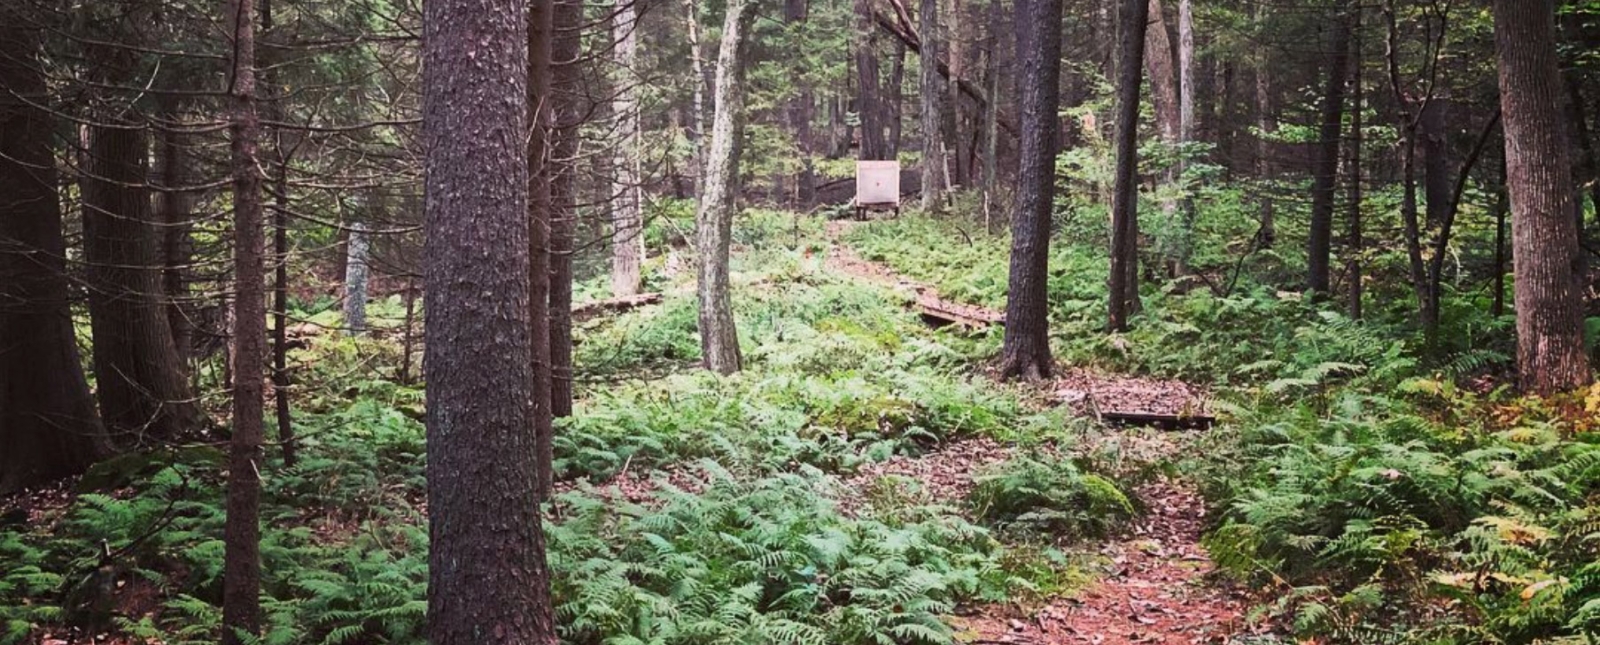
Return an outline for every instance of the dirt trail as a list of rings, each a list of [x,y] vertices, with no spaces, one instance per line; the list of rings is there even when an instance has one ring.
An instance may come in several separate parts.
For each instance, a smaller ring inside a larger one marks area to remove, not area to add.
[[[1054,598],[1040,606],[999,605],[978,607],[950,620],[961,642],[980,644],[1011,643],[1045,645],[1081,644],[1120,645],[1227,643],[1249,631],[1243,617],[1250,603],[1240,591],[1215,582],[1208,575],[1215,567],[1199,543],[1204,519],[1204,502],[1189,482],[1161,477],[1135,490],[1149,511],[1121,537],[1105,544],[1098,552],[1109,565],[1095,583],[1069,596]],[[1170,414],[1203,413],[1208,398],[1203,389],[1178,381],[1123,376],[1070,367],[1046,387],[1045,399],[1091,417],[1111,408]],[[1008,452],[1002,447],[984,445],[982,450],[958,444],[916,460],[899,460],[852,479],[864,486],[887,474],[908,476],[932,483],[927,492],[945,502],[959,502],[960,492],[970,490],[972,475]],[[827,234],[832,243],[827,259],[830,269],[880,285],[913,292],[920,303],[926,300],[958,308],[971,306],[942,300],[932,288],[900,276],[890,268],[858,257],[841,239],[856,222],[828,222]],[[1159,458],[1174,455],[1189,443],[1174,436],[1147,441],[1130,431],[1110,430],[1115,440],[1147,444],[1134,449],[1137,454]]]

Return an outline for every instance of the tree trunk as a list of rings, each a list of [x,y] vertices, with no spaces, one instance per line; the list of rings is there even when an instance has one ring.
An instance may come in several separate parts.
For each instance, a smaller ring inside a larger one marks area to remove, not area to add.
[[[361,336],[367,331],[366,307],[369,296],[369,265],[370,245],[366,225],[360,222],[353,222],[348,227],[344,284],[344,328],[351,336]]]
[[[966,55],[962,28],[968,24],[964,15],[962,0],[952,0],[952,9],[947,20],[948,25],[949,76],[946,80],[946,90],[948,94],[949,117],[947,121],[951,126],[952,156],[952,171],[947,179],[947,188],[970,185],[972,172],[970,166],[971,155],[967,153],[967,143],[971,138],[967,128],[967,121],[963,117],[961,86],[960,81],[966,71]],[[936,63],[934,72],[938,72]]]
[[[633,0],[618,0],[613,32],[616,90],[611,104],[616,121],[615,134],[618,142],[614,154],[612,216],[613,227],[612,248],[612,291],[614,298],[639,294],[642,284],[642,263],[645,257],[639,164],[640,156],[640,117],[637,90],[640,80],[634,72],[637,62],[637,24]]]
[[[907,49],[903,42],[895,41],[894,62],[891,71],[887,90],[889,99],[883,103],[885,109],[884,122],[888,124],[889,131],[887,143],[888,159],[897,159],[901,148],[903,128],[904,72],[907,55]]]
[[[1321,125],[1313,172],[1311,219],[1308,243],[1308,273],[1306,290],[1314,295],[1327,295],[1330,290],[1330,271],[1332,227],[1340,152],[1340,138],[1343,128],[1343,117],[1348,70],[1351,31],[1348,16],[1339,16],[1335,20],[1330,46],[1327,79],[1321,107]]]
[[[266,303],[264,265],[265,241],[258,154],[259,124],[256,104],[254,0],[235,0],[224,24],[233,24],[231,48],[233,57],[229,81],[231,164],[235,237],[234,359],[232,373],[232,428],[227,489],[223,589],[223,645],[240,645],[260,633],[260,509],[266,345]]]
[[[0,5],[0,87],[8,88],[0,94],[0,213],[0,319],[0,435],[0,494],[81,472],[112,451],[99,419],[82,369],[69,306],[64,241],[51,136],[54,129],[49,113],[40,107],[51,103],[38,59],[42,37],[36,18],[24,15],[15,5]]]
[[[533,399],[530,233],[528,146],[528,18],[524,1],[431,0],[423,6],[423,139],[425,178],[425,275],[427,419],[427,480],[430,528],[428,632],[432,645],[553,645],[556,641],[538,497]]]
[[[281,127],[276,127],[272,139],[275,174],[270,192],[273,198],[272,219],[274,232],[272,258],[274,269],[272,293],[272,360],[271,373],[278,437],[285,466],[292,467],[298,462],[293,430],[290,396],[290,378],[287,361],[288,346],[289,224],[289,154]],[[275,37],[272,0],[261,0],[260,13],[262,35],[268,39]],[[263,77],[269,88],[278,88],[273,51],[269,50],[261,58],[265,59]],[[268,104],[269,118],[274,121],[283,121],[282,98],[273,96]]]
[[[554,0],[534,0],[529,3],[527,107],[529,111],[527,146],[528,168],[529,267],[529,326],[532,374],[531,393],[535,449],[536,492],[540,501],[548,500],[553,490],[553,416],[551,412],[550,279],[550,247],[552,208],[551,178],[555,168],[549,161],[554,111],[558,102],[553,97]],[[637,120],[637,112],[619,114],[619,118]]]
[[[580,96],[582,89],[581,49],[582,5],[579,0],[556,0],[553,19],[554,39],[552,46],[553,71],[552,96],[555,102],[552,155],[550,245],[550,327],[551,415],[555,418],[570,416],[573,408],[572,325],[573,254],[575,247],[576,219],[578,215],[576,203],[576,175],[577,135],[583,112]]]
[[[944,145],[942,134],[943,112],[942,100],[945,88],[938,71],[941,40],[938,19],[938,0],[920,0],[919,29],[921,39],[920,58],[920,108],[922,157],[920,165],[921,179],[921,204],[924,211],[932,211],[941,204],[946,183]]]
[[[695,195],[703,193],[703,184],[705,169],[705,146],[708,126],[704,99],[706,80],[703,49],[699,34],[698,3],[694,0],[685,0],[687,31],[690,48],[690,57],[692,80],[692,132],[695,186]]]
[[[1163,140],[1170,145],[1179,140],[1181,124],[1181,111],[1177,73],[1173,59],[1173,51],[1160,0],[1149,0],[1146,34],[1144,38],[1144,62],[1150,77],[1152,103],[1154,107],[1158,126]]]
[[[794,179],[796,188],[792,202],[801,210],[809,210],[815,203],[815,175],[813,162],[814,146],[811,122],[813,117],[814,96],[811,84],[798,81],[806,70],[806,61],[797,57],[791,69],[798,84],[796,95],[790,100],[787,111],[801,165]],[[809,19],[809,0],[785,0],[785,19],[788,24],[797,29]]]
[[[985,229],[992,231],[994,225],[992,214],[996,207],[997,195],[999,190],[998,179],[998,110],[999,66],[997,62],[998,39],[996,35],[999,27],[997,19],[990,29],[988,45],[986,49],[987,67],[986,71],[990,98],[983,112],[984,125],[983,144],[983,189]],[[991,17],[998,17],[998,3],[991,3]]]
[[[1354,57],[1351,82],[1353,95],[1350,134],[1347,144],[1347,165],[1349,169],[1349,196],[1345,260],[1346,279],[1348,283],[1347,296],[1347,313],[1351,319],[1360,320],[1363,314],[1362,254],[1363,250],[1362,213],[1363,188],[1362,184],[1363,104],[1364,99],[1360,13],[1358,8],[1353,18],[1355,26],[1353,40]]]
[[[189,186],[194,183],[192,153],[188,152],[193,138],[170,126],[158,130],[156,137],[158,167],[156,180],[161,189],[158,200],[157,220],[161,227],[160,244],[163,263],[161,277],[174,347],[180,361],[187,366],[193,352],[195,327],[192,318],[194,314],[189,287],[192,242],[189,236],[194,217],[193,210],[195,196]],[[183,119],[178,101],[164,97],[162,113],[164,120],[175,123]]]
[[[1153,8],[1143,0],[1125,0],[1121,11],[1115,135],[1116,161],[1113,195],[1109,288],[1108,329],[1113,332],[1125,331],[1137,299],[1137,141],[1140,87],[1147,30],[1139,27],[1149,20],[1148,12]]]
[[[1447,101],[1437,96],[1427,101],[1420,114],[1417,125],[1423,159],[1423,179],[1426,221],[1430,229],[1441,225],[1449,201],[1453,179],[1448,156],[1449,152],[1447,128]]]
[[[697,291],[699,311],[698,319],[703,359],[706,368],[724,374],[740,371],[742,361],[731,303],[729,276],[729,249],[732,222],[736,209],[743,120],[743,78],[747,40],[746,29],[754,19],[749,0],[729,0],[718,58],[714,88],[714,118],[707,158],[705,190],[696,216],[696,233],[699,258]]]
[[[1258,44],[1255,52],[1259,62],[1255,71],[1255,98],[1258,132],[1256,155],[1256,171],[1259,179],[1264,182],[1271,179],[1273,171],[1272,156],[1273,152],[1272,137],[1276,130],[1276,119],[1272,111],[1271,79],[1267,63],[1268,48]],[[1259,227],[1257,241],[1261,249],[1271,249],[1276,241],[1275,206],[1270,190],[1262,190],[1259,202]],[[1264,10],[1261,5],[1256,4],[1251,6],[1257,21],[1263,20]]]
[[[1195,49],[1191,0],[1179,0],[1178,15],[1178,60],[1179,120],[1177,140],[1180,147],[1195,140],[1196,121],[1195,114],[1195,86],[1197,81],[1194,66]],[[1187,274],[1193,241],[1193,229],[1196,212],[1193,200],[1188,197],[1181,183],[1187,166],[1186,151],[1181,151],[1174,172],[1179,188],[1185,192],[1179,203],[1180,217],[1178,236],[1173,259],[1175,276]]]
[[[1494,16],[1501,102],[1507,153],[1508,185],[1514,220],[1512,229],[1516,296],[1519,383],[1525,391],[1546,395],[1587,385],[1592,379],[1583,342],[1583,302],[1579,288],[1577,231],[1572,216],[1571,168],[1561,111],[1561,89],[1555,45],[1553,8],[1549,0],[1533,3],[1510,0],[1494,0]]]
[[[892,158],[886,136],[887,129],[884,117],[887,111],[880,86],[880,69],[877,51],[877,29],[870,0],[853,0],[855,15],[854,54],[857,77],[857,99],[856,110],[859,116],[860,142],[858,158],[864,160],[884,160]]]
[[[87,170],[82,179],[84,247],[94,347],[93,363],[102,418],[116,441],[125,444],[142,444],[147,438],[170,439],[196,428],[201,416],[174,341],[160,273],[166,262],[160,257],[146,184],[149,148],[144,130],[137,126],[96,125],[90,128]]]
[[[1001,361],[1001,377],[1034,380],[1049,378],[1052,372],[1048,322],[1048,265],[1055,182],[1055,160],[1059,126],[1058,111],[1061,46],[1061,0],[1019,0],[1015,16],[1022,76],[1020,80],[1021,135],[1017,206],[1013,217],[1006,322]]]

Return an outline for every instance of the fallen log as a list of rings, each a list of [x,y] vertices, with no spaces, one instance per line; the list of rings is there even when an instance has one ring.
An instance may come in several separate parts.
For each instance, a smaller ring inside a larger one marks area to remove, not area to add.
[[[574,304],[571,310],[573,321],[580,321],[604,313],[626,311],[640,306],[659,303],[664,298],[660,292],[653,292]]]

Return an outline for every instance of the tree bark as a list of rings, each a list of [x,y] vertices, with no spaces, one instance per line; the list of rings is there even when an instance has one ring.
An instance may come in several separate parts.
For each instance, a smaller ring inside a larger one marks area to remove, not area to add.
[[[170,126],[157,130],[156,141],[158,162],[156,181],[161,189],[157,203],[157,219],[161,227],[160,244],[163,263],[161,278],[174,347],[180,361],[187,366],[193,352],[195,327],[193,306],[189,286],[192,245],[190,234],[194,217],[193,211],[195,196],[190,185],[194,183],[193,156],[189,149],[192,144],[191,137]],[[161,99],[163,119],[175,123],[183,119],[179,101],[169,97]]]
[[[891,158],[884,115],[887,111],[880,86],[880,69],[877,51],[877,30],[870,0],[853,0],[856,22],[853,47],[857,79],[857,95],[856,110],[859,116],[860,144],[858,158],[864,160],[883,160]]]
[[[1272,138],[1276,130],[1276,120],[1272,108],[1271,79],[1267,60],[1268,50],[1266,46],[1258,44],[1255,51],[1258,60],[1255,72],[1255,102],[1258,130],[1256,155],[1256,171],[1259,179],[1264,182],[1271,179],[1273,172],[1272,157],[1273,153]],[[1256,243],[1263,249],[1271,249],[1276,241],[1275,206],[1270,190],[1261,190],[1259,205],[1259,226]],[[1265,12],[1261,5],[1253,4],[1252,9],[1258,22],[1263,21]]]
[[[1340,151],[1340,138],[1343,127],[1343,118],[1349,59],[1351,30],[1348,16],[1339,16],[1335,20],[1330,46],[1327,77],[1322,103],[1319,139],[1313,170],[1311,220],[1308,241],[1308,274],[1306,288],[1311,294],[1326,296],[1330,291],[1330,269],[1332,229]]]
[[[264,262],[265,244],[258,151],[259,125],[256,103],[254,0],[235,0],[224,24],[232,24],[232,65],[229,77],[230,139],[235,238],[234,243],[235,281],[232,421],[227,492],[227,514],[224,533],[223,645],[238,645],[260,634],[260,509],[266,345],[266,314]]]
[[[576,217],[576,177],[577,135],[584,110],[580,97],[582,89],[581,49],[582,7],[580,0],[556,0],[553,19],[554,39],[552,46],[552,95],[555,105],[553,132],[551,191],[550,327],[551,415],[555,418],[570,416],[573,408],[572,325],[573,254],[575,249]]]
[[[968,186],[971,181],[971,156],[967,151],[967,143],[972,137],[968,134],[967,121],[963,117],[960,79],[966,70],[966,55],[962,28],[968,25],[961,0],[952,0],[952,9],[946,21],[949,25],[947,42],[949,51],[949,76],[944,80],[948,94],[948,122],[951,127],[949,140],[953,142],[952,153],[952,171],[947,178],[947,187],[953,189],[957,186]],[[938,73],[938,62],[935,58],[934,71]]]
[[[637,87],[640,81],[634,71],[637,64],[637,23],[633,0],[617,0],[613,28],[613,58],[617,71],[614,76],[616,87],[612,104],[617,142],[614,154],[612,216],[613,227],[612,248],[612,293],[615,298],[639,294],[642,286],[642,264],[645,256],[640,178],[640,117]]]
[[[1162,138],[1170,145],[1179,140],[1181,123],[1178,79],[1173,58],[1173,51],[1160,0],[1149,0],[1146,19],[1146,33],[1144,39],[1144,64],[1149,74],[1152,101]]]
[[[705,170],[705,140],[708,128],[704,98],[706,82],[703,48],[699,33],[698,3],[694,0],[685,0],[686,11],[686,27],[690,49],[690,59],[692,79],[692,131],[695,195],[703,193],[703,182]]]
[[[528,3],[515,0],[431,0],[423,6],[423,144],[425,164],[425,275],[427,419],[427,480],[430,528],[428,632],[432,645],[553,645],[556,641],[538,497],[533,397],[532,330],[528,145]]]
[[[54,156],[51,149],[52,117],[41,107],[49,104],[48,90],[40,68],[41,30],[36,18],[23,14],[15,5],[0,5],[0,88],[0,140],[0,274],[0,408],[0,494],[81,472],[111,453],[111,445],[99,421],[82,367],[69,306],[64,241]]]
[[[94,347],[93,362],[102,418],[118,443],[141,444],[148,438],[167,439],[194,429],[201,417],[173,340],[161,273],[165,263],[160,256],[145,182],[148,175],[148,139],[140,125],[104,125],[90,126],[87,170],[82,179],[84,246]]]
[[[946,185],[944,143],[942,134],[943,112],[942,100],[945,88],[938,71],[941,42],[938,18],[938,0],[921,0],[919,12],[919,28],[921,40],[920,57],[920,119],[922,155],[920,166],[921,182],[921,204],[924,211],[932,211],[941,204]]]
[[[553,416],[551,412],[550,279],[550,235],[552,212],[551,174],[555,169],[549,161],[554,110],[557,104],[553,96],[554,0],[533,0],[529,3],[527,107],[529,111],[528,132],[529,304],[530,361],[532,368],[531,410],[535,441],[537,497],[542,501],[548,500],[553,491]]]
[[[1347,294],[1347,313],[1351,319],[1360,320],[1363,314],[1362,254],[1363,250],[1362,211],[1363,188],[1362,181],[1362,148],[1364,140],[1362,129],[1364,104],[1363,69],[1360,12],[1359,7],[1352,19],[1354,23],[1352,79],[1352,111],[1350,133],[1347,143],[1349,176],[1349,202],[1348,206],[1345,260],[1346,279],[1348,283]]]
[[[746,30],[754,19],[749,0],[729,0],[718,58],[714,88],[715,114],[707,156],[706,185],[696,217],[696,233],[699,258],[697,291],[699,312],[698,321],[703,359],[706,368],[724,374],[740,371],[742,361],[731,303],[729,276],[729,249],[732,221],[735,215],[743,123],[743,74],[748,40]]]
[[[1547,0],[1534,3],[1514,0],[1494,0],[1493,7],[1503,125],[1506,137],[1508,185],[1514,220],[1512,229],[1516,296],[1519,383],[1525,391],[1546,394],[1569,390],[1589,384],[1592,378],[1583,343],[1583,304],[1579,288],[1577,231],[1572,216],[1571,166],[1561,112],[1561,83],[1555,46],[1553,5]]]
[[[345,331],[352,336],[361,336],[367,331],[366,310],[368,297],[370,244],[365,224],[357,221],[348,225],[348,239],[346,245],[346,257],[344,281],[344,297],[343,310]]]
[[[273,200],[272,217],[274,235],[272,257],[274,283],[272,289],[272,357],[271,374],[278,437],[285,467],[293,467],[297,461],[297,447],[293,431],[290,392],[291,381],[287,361],[288,348],[289,248],[289,158],[291,153],[286,147],[283,128],[275,127],[273,135],[274,176],[271,191]],[[260,11],[262,33],[267,40],[276,36],[272,0],[261,0]],[[278,88],[276,67],[271,62],[274,58],[270,49],[261,58],[266,59],[263,76],[269,88]],[[282,99],[274,96],[268,104],[269,118],[274,121],[283,121]]]
[[[1016,14],[1021,70],[1021,143],[1017,206],[1013,216],[1005,333],[1002,348],[1001,377],[1031,380],[1047,379],[1053,371],[1048,324],[1048,261],[1055,187],[1055,161],[1059,128],[1058,110],[1061,48],[1061,0],[1018,0]]]
[[[1109,288],[1108,329],[1113,332],[1126,330],[1137,301],[1137,140],[1140,87],[1147,30],[1139,27],[1146,24],[1152,7],[1143,0],[1125,0],[1121,11],[1115,137],[1116,159],[1113,194]]]
[[[901,42],[895,42],[894,60],[886,90],[888,94],[887,100],[882,102],[885,112],[883,119],[888,126],[887,153],[889,159],[897,159],[901,149],[903,128],[904,74],[908,48]]]
[[[803,210],[809,210],[815,203],[815,175],[813,162],[814,148],[812,122],[815,98],[811,85],[798,80],[805,71],[806,62],[797,56],[790,71],[797,80],[796,94],[789,102],[787,113],[801,165],[795,177],[795,191],[792,202]],[[785,0],[785,19],[792,29],[801,29],[809,17],[809,0]]]

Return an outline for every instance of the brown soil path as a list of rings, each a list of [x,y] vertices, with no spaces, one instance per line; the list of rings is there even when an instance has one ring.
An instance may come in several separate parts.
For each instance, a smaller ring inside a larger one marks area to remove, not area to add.
[[[950,618],[960,641],[977,645],[1008,643],[1044,645],[1090,644],[1121,645],[1228,643],[1249,631],[1243,618],[1251,602],[1239,591],[1209,577],[1215,567],[1200,544],[1205,503],[1189,482],[1161,477],[1134,491],[1149,510],[1123,536],[1104,545],[1099,552],[1108,567],[1094,584],[1070,596],[1055,598],[1040,606],[998,605],[972,608],[969,614]],[[1177,381],[1122,376],[1069,367],[1047,386],[1046,399],[1090,417],[1109,407],[1172,414],[1203,413],[1208,398],[1202,389]],[[924,493],[938,501],[956,503],[970,490],[973,476],[1010,453],[1003,446],[954,444],[920,459],[897,459],[851,479],[864,490],[884,475],[899,475],[923,482]],[[838,272],[892,288],[913,291],[917,298],[962,307],[969,306],[941,300],[932,288],[904,278],[886,266],[860,258],[840,239],[856,222],[828,222],[828,266]],[[1173,457],[1191,443],[1176,435],[1146,437],[1133,431],[1113,431],[1121,442],[1145,444],[1130,449],[1142,457]]]

